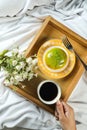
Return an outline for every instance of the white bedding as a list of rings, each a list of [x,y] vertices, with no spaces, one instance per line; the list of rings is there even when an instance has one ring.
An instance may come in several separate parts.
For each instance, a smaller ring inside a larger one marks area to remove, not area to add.
[[[87,5],[86,0],[65,0],[67,1],[61,0],[49,0],[41,2],[41,0],[37,1],[37,6],[35,7],[36,1],[35,3],[36,0],[27,0],[21,4],[21,11],[18,5],[17,10],[13,11],[13,13],[9,14],[9,12],[5,12],[5,15],[4,13],[2,17],[0,13],[0,51],[4,50],[5,49],[12,49],[17,46],[19,46],[20,50],[21,51],[25,50],[29,45],[30,44],[32,39],[34,38],[36,33],[41,26],[46,16],[50,15],[80,35],[86,39],[87,39],[87,28],[86,30],[87,24]],[[14,126],[21,127],[23,128],[17,128],[15,130],[25,128],[29,129],[46,130],[61,130],[59,123],[56,120],[52,115],[39,108],[32,103],[26,100],[20,96],[16,94],[9,89],[4,86],[3,85],[4,76],[3,72],[0,72],[0,129],[3,129],[4,127],[13,128]],[[70,97],[68,101],[69,104],[74,108],[76,120],[78,121],[77,126],[78,130],[86,130],[87,128],[87,98],[86,92],[87,90],[86,80],[86,76],[82,75],[85,77],[81,77],[80,81],[78,82],[77,86]],[[15,5],[16,5],[18,1],[14,0],[16,2]],[[15,16],[14,18],[14,13],[15,11]],[[11,17],[6,17],[7,15]],[[31,3],[31,7],[29,3]],[[48,3],[53,2],[50,4]],[[4,0],[5,3],[6,0]],[[2,3],[1,1],[0,4]],[[0,8],[2,7],[1,5]]]

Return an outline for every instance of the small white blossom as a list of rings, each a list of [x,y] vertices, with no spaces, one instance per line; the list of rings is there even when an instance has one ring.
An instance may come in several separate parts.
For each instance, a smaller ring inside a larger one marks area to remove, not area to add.
[[[24,72],[23,75],[22,75],[24,80],[27,79],[28,73],[26,72]]]
[[[26,72],[29,72],[31,70],[30,67],[26,67]]]
[[[32,79],[34,75],[33,73],[30,73],[28,77],[28,80]]]
[[[35,66],[37,64],[38,60],[36,59],[35,58],[32,62],[33,66]]]
[[[28,66],[29,70],[33,70],[33,66],[29,66],[29,68]]]
[[[22,58],[25,57],[23,52],[18,54],[18,58]]]
[[[12,76],[10,79],[10,84],[11,86],[14,82],[14,78]]]
[[[16,47],[15,49],[13,49],[12,53],[15,55],[19,53],[19,51]]]
[[[20,71],[22,67],[19,65],[18,64],[15,68],[19,71]]]
[[[6,86],[10,86],[11,85],[9,80],[7,78],[4,82],[4,83]]]
[[[36,77],[39,75],[37,73],[33,75]]]
[[[23,79],[21,75],[17,75],[13,78],[15,78],[15,80],[19,81],[23,81]]]
[[[17,63],[17,61],[15,59],[13,62],[12,60],[12,64],[14,67]]]
[[[26,64],[24,62],[20,62],[21,69],[22,68],[24,68]]]
[[[32,62],[32,58],[30,57],[26,59],[26,62],[29,64],[33,63]]]
[[[22,84],[22,88],[25,88],[27,86],[23,85]]]
[[[7,78],[9,75],[10,74],[6,71],[4,71],[4,74]]]
[[[17,75],[19,73],[17,71],[13,71],[13,75]]]
[[[28,58],[25,57],[24,52],[21,53],[20,54],[18,49],[14,49],[11,51],[9,51],[10,55],[4,55],[4,58],[7,60],[2,60],[0,68],[2,70],[6,73],[3,74],[5,75],[5,79],[4,83],[6,86],[13,85],[17,85],[21,83],[19,82],[26,80],[24,79],[31,80],[34,76],[37,77],[37,76],[36,72],[34,72],[37,67],[37,62],[36,55],[34,55]]]
[[[11,77],[10,80],[11,81],[13,82],[14,81],[14,77]]]
[[[35,65],[34,70],[37,70],[38,68],[38,66],[36,66]]]
[[[19,81],[17,80],[15,80],[14,85],[18,85],[19,83]]]

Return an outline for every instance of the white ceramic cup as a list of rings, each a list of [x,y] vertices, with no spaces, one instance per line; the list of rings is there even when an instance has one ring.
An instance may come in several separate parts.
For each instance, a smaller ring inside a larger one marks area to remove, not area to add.
[[[58,84],[55,82],[51,80],[45,80],[43,81],[38,85],[37,92],[39,99],[44,103],[49,105],[52,104],[56,103],[60,98],[61,96],[61,90]]]

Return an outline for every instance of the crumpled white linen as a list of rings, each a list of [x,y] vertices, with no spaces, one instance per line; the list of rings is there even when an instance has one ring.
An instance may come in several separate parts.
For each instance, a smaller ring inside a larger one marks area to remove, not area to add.
[[[70,18],[74,15],[79,13],[80,14],[83,10],[84,4],[83,0],[77,0],[79,1],[74,0],[70,0],[62,1],[57,0],[55,6],[55,10],[61,13],[64,17],[66,20],[66,15],[69,19]]]
[[[48,5],[54,0],[45,0],[47,1],[41,0],[42,1],[38,0],[37,1],[35,0],[18,0],[20,1],[16,0],[11,0],[13,1],[9,0],[2,0],[4,1],[0,1],[0,17],[4,17],[9,16],[7,17],[11,16],[9,17],[18,16],[26,13],[27,9],[33,9],[34,7],[35,6]]]
[[[87,27],[87,9],[84,7],[87,7],[87,5],[86,0],[85,1],[83,0],[77,0],[79,1],[73,0],[65,0],[67,1],[63,0],[57,0],[51,4],[49,5],[51,6],[42,6],[35,8],[32,10],[27,11],[27,14],[32,16],[37,17],[41,19],[43,19],[47,16],[50,15],[54,18],[68,27],[72,30],[86,39],[87,39],[87,32],[85,28]],[[59,4],[61,8],[58,7],[58,3],[62,3],[63,7],[62,8],[61,4]],[[69,8],[71,5],[71,8],[70,9],[66,9],[68,6],[69,4]],[[75,4],[76,2],[76,5],[73,5]],[[74,8],[77,7],[76,9]],[[73,2],[74,4],[72,4]],[[64,10],[65,9],[67,10]],[[79,21],[81,22],[78,22]]]
[[[87,110],[86,112],[87,108],[87,93],[86,95],[87,89],[87,72],[84,72],[82,76],[77,85],[77,86],[74,90],[69,98],[68,104],[69,102],[70,106],[71,104],[74,109],[75,113],[75,117],[78,122],[81,122],[85,125],[87,125],[87,115],[86,117],[87,113]]]
[[[26,49],[29,45],[30,44],[32,39],[34,38],[36,33],[40,28],[46,16],[50,15],[62,23],[70,28],[77,33],[83,37],[87,39],[87,29],[86,31],[87,23],[87,14],[85,2],[87,1],[75,0],[71,0],[74,1],[68,0],[69,3],[65,2],[65,6],[66,10],[70,12],[73,8],[77,10],[81,7],[82,9],[83,10],[79,9],[80,11],[79,13],[75,11],[75,12],[71,17],[71,14],[67,16],[61,12],[65,8],[63,7],[60,11],[58,5],[59,0],[54,0],[49,6],[47,5],[42,6],[33,8],[32,10],[28,10],[28,8],[27,8],[25,13],[20,15],[21,16],[12,17],[6,18],[8,17],[0,18],[0,51],[4,50],[5,49],[12,49],[17,46],[19,46],[20,51],[22,51]],[[4,129],[2,128],[7,127],[11,128],[15,126],[29,129],[46,130],[61,130],[59,122],[56,121],[55,117],[48,113],[43,110],[32,103],[26,100],[20,96],[16,94],[11,90],[10,89],[5,87],[2,83],[4,79],[4,77],[3,73],[0,73],[0,129]],[[78,122],[77,125],[77,129],[80,130],[86,130],[87,128],[87,116],[86,118],[87,112],[87,99],[86,92],[87,90],[86,81],[87,80],[82,77],[78,83],[75,89],[71,95],[68,101],[69,104],[74,108],[75,112],[75,117]],[[59,1],[64,3],[64,0]],[[69,9],[70,5],[71,3],[71,8]]]

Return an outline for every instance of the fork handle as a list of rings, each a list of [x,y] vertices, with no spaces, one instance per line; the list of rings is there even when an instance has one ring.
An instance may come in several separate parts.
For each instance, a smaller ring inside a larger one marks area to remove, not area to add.
[[[74,51],[74,52],[78,59],[80,60],[84,67],[87,72],[87,66],[84,62],[79,56],[75,50]]]

